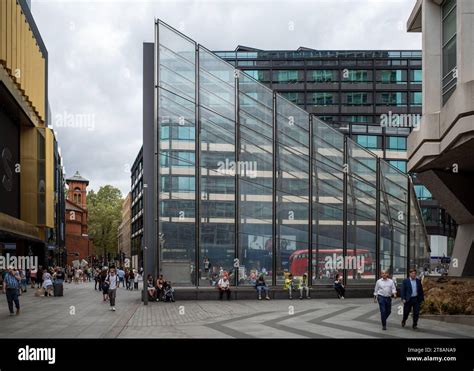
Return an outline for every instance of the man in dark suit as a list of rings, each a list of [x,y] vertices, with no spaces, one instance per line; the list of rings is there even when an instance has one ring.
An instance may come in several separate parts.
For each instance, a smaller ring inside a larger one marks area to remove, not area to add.
[[[408,318],[412,308],[413,308],[413,329],[417,329],[417,325],[419,316],[420,306],[424,299],[424,294],[422,285],[421,280],[416,277],[417,269],[410,269],[409,274],[409,278],[404,279],[402,283],[401,290],[401,298],[404,305],[403,314],[402,327],[404,327]]]

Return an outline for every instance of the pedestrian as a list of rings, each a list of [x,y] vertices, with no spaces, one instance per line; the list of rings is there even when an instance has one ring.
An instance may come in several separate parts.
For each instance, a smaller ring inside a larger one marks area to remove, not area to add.
[[[218,282],[217,287],[219,291],[219,299],[222,300],[224,292],[226,293],[227,300],[230,300],[231,291],[230,288],[230,283],[228,279],[228,275],[226,271],[223,275],[223,276]]]
[[[160,274],[157,279],[156,282],[157,299],[160,299],[162,297],[164,288],[165,281],[163,277],[163,274]],[[158,301],[160,300],[156,300]]]
[[[42,278],[44,272],[42,266],[39,266],[38,269],[36,283],[38,288],[41,288],[43,283]]]
[[[51,274],[47,271],[46,270],[42,277],[43,281],[42,287],[44,290],[44,296],[53,296],[53,285],[52,278]]]
[[[108,300],[109,300],[108,291],[109,287],[107,283],[106,284],[107,276],[107,270],[105,269],[103,269],[100,275],[101,284],[101,288],[103,295],[103,300],[104,302]]]
[[[3,291],[6,295],[8,305],[10,314],[10,316],[14,316],[13,304],[15,304],[16,310],[16,315],[20,315],[20,309],[19,296],[18,296],[20,288],[20,284],[21,278],[19,273],[13,266],[9,266],[7,271],[4,277],[3,287]]]
[[[115,305],[116,297],[116,293],[119,281],[114,266],[110,267],[108,275],[106,279],[105,283],[108,287],[108,298],[109,296],[111,310],[114,311],[116,310]]]
[[[156,293],[156,289],[154,283],[153,276],[150,274],[148,274],[147,279],[147,290],[148,296],[150,300],[154,300],[159,301],[159,299],[155,297]]]
[[[288,273],[284,281],[284,289],[288,290],[289,299],[292,300],[292,294],[296,287],[292,273]]]
[[[117,275],[119,279],[119,284],[118,286],[119,288],[121,283],[123,288],[124,286],[125,288],[125,283],[124,279],[125,277],[125,273],[124,271],[120,266],[117,270]]]
[[[343,276],[338,273],[335,278],[334,285],[335,291],[337,292],[339,300],[340,299],[344,299],[345,293],[345,288],[343,284]]]
[[[403,318],[401,323],[402,327],[405,327],[406,321],[408,318],[412,308],[413,308],[413,329],[417,329],[417,326],[419,317],[420,305],[424,300],[424,296],[423,287],[420,279],[416,277],[417,272],[416,269],[410,269],[409,274],[409,278],[404,279],[402,283],[401,290],[401,298],[404,305],[403,310]]]
[[[310,293],[309,295],[310,290],[308,282],[308,277],[307,273],[304,273],[300,281],[299,287],[300,293],[300,298],[298,299],[302,300],[303,298],[303,292],[306,291],[306,298],[309,299],[310,299]]]
[[[139,280],[139,275],[140,275],[135,269],[134,271],[134,289],[137,290],[138,290]]]
[[[374,291],[374,302],[378,302],[380,310],[381,315],[382,329],[386,331],[386,322],[391,313],[392,296],[396,298],[396,288],[394,282],[389,277],[388,271],[384,270],[386,271],[382,271],[382,277],[376,283]]]
[[[255,284],[258,294],[258,300],[261,300],[262,291],[265,291],[265,295],[266,295],[265,299],[268,300],[270,300],[270,298],[268,294],[269,290],[269,288],[265,281],[263,274],[261,274],[256,282],[256,286]]]
[[[134,289],[134,285],[135,275],[133,269],[131,269],[129,270],[128,283],[128,288],[129,290],[133,290]]]
[[[35,287],[37,275],[37,269],[33,269],[35,270],[31,270],[30,275],[31,288],[34,289]]]

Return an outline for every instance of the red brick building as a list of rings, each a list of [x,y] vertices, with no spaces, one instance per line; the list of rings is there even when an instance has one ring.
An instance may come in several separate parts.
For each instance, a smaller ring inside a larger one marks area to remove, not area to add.
[[[68,186],[68,190],[66,202],[66,234],[65,243],[68,255],[67,263],[71,264],[73,260],[83,260],[92,255],[93,249],[92,241],[88,238],[88,223],[87,200],[87,188],[89,181],[81,176],[77,170],[73,177],[65,179]]]

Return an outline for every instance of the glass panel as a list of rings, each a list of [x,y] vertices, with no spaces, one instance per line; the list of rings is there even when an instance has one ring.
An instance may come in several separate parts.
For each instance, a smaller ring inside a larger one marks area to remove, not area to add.
[[[160,23],[159,28],[159,60],[158,121],[161,128],[159,141],[160,155],[160,173],[159,214],[160,230],[162,234],[160,262],[164,276],[173,281],[174,285],[184,285],[195,284],[192,272],[194,268],[195,254],[195,182],[195,105],[194,101],[195,93],[195,44],[189,40]],[[186,140],[181,139],[186,132]]]
[[[377,170],[377,161],[375,155],[362,148],[350,140],[347,141],[348,156],[348,166],[347,188],[348,192],[347,197],[347,252],[344,261],[344,265],[347,270],[347,276],[348,284],[374,282],[376,274],[376,214],[377,194],[376,190]]]
[[[342,255],[343,249],[343,193],[344,187],[343,174],[344,157],[343,153],[344,141],[344,135],[324,124],[317,119],[313,119],[313,159],[312,166],[313,188],[313,213],[312,217],[313,229],[313,262],[313,283],[322,283],[327,284],[332,283],[338,271],[334,256]]]
[[[239,78],[239,94],[240,148],[240,161],[254,171],[239,177],[239,251],[238,256],[240,264],[238,278],[238,285],[254,285],[257,277],[263,273],[268,284],[272,282],[272,273],[273,244],[272,239],[273,205],[273,146],[272,142],[273,134],[273,92],[243,74]]]
[[[276,277],[278,286],[283,284],[285,272],[291,272],[295,276],[301,276],[308,271],[308,257],[309,177],[309,114],[299,109],[281,97],[277,96],[277,160],[277,182],[276,186],[277,208],[276,222],[277,234],[277,253],[276,260],[277,268]],[[302,256],[306,257],[302,262]]]
[[[235,251],[235,176],[247,170],[236,161],[235,150],[235,79],[234,68],[200,46],[199,51],[199,87],[201,136],[200,179],[201,191],[200,200],[200,278],[199,284],[203,286],[214,286],[226,271],[229,275],[231,284],[235,283],[234,277],[233,266]]]

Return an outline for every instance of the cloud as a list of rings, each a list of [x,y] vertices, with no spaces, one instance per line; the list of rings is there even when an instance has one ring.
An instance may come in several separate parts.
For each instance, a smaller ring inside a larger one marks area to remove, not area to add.
[[[420,34],[407,34],[404,27],[414,4],[414,0],[328,1],[244,1],[240,0],[206,1],[165,0],[160,1],[110,1],[32,0],[32,11],[49,53],[49,96],[54,128],[57,132],[68,177],[77,170],[90,180],[90,190],[108,184],[118,187],[125,194],[130,188],[129,170],[142,143],[142,43],[153,40],[154,18],[159,18],[182,31],[211,50],[233,50],[238,44],[265,49],[294,49],[303,46],[319,49],[418,49],[422,46]],[[80,126],[81,119],[90,124]],[[72,118],[69,125],[65,124],[67,118]]]

